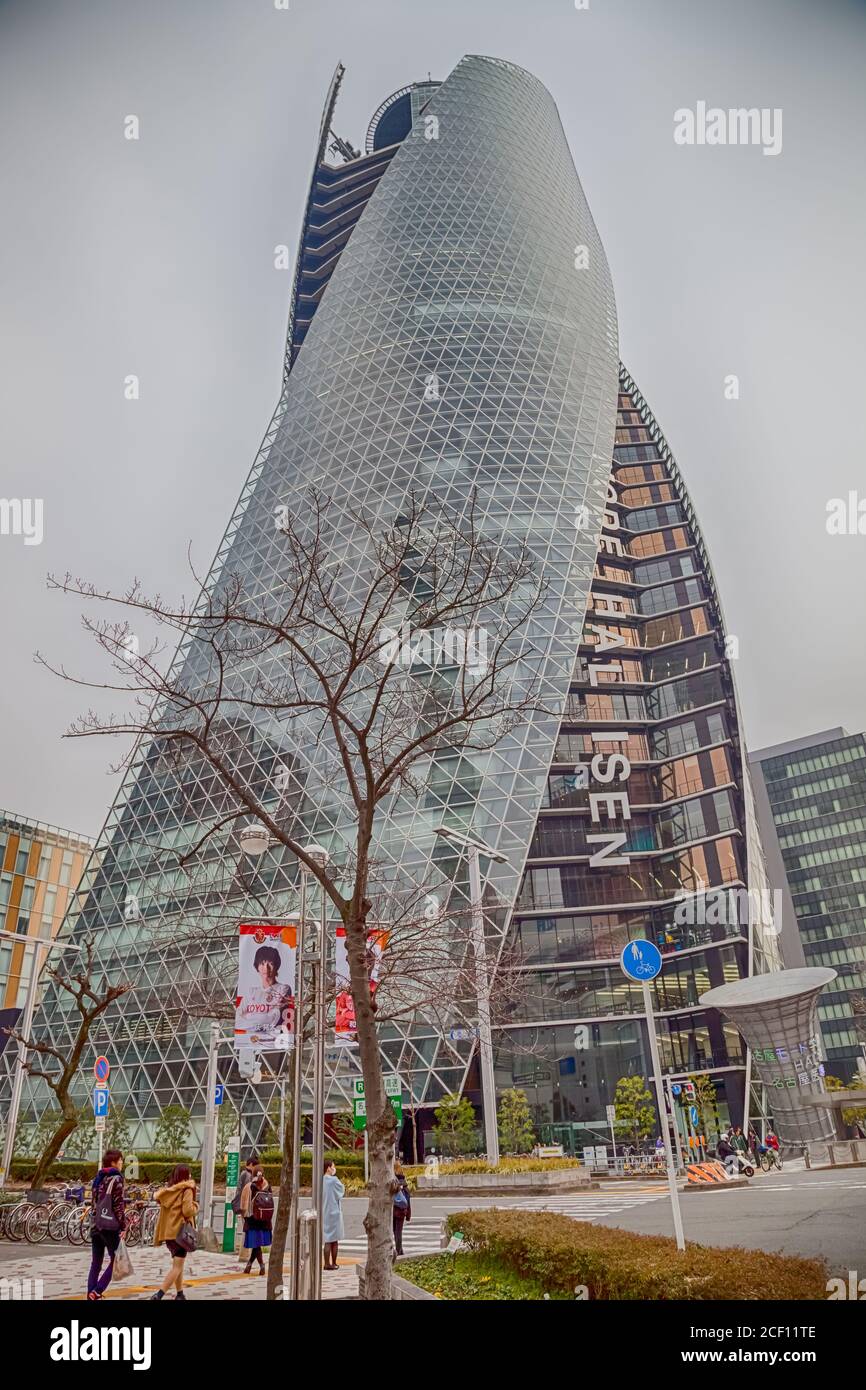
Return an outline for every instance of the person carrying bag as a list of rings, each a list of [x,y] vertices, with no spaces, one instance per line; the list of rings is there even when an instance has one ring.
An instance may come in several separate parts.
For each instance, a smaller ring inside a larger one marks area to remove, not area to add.
[[[155,1193],[160,1209],[154,1237],[154,1245],[165,1244],[172,1258],[171,1267],[160,1288],[151,1297],[152,1301],[161,1301],[172,1286],[176,1289],[176,1300],[185,1300],[186,1296],[183,1290],[184,1261],[187,1254],[196,1248],[195,1220],[198,1208],[195,1198],[195,1184],[186,1165],[178,1165],[174,1170],[169,1184]]]

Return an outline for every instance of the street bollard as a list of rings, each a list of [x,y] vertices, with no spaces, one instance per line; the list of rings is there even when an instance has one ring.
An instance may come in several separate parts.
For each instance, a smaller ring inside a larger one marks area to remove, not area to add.
[[[319,1238],[319,1229],[318,1212],[309,1209],[300,1213],[298,1220],[298,1271],[297,1292],[298,1300],[309,1301],[316,1297],[316,1272],[320,1269],[322,1257]]]

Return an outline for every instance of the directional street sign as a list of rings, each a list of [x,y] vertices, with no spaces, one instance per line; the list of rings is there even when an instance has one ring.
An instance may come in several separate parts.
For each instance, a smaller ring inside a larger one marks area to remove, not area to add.
[[[94,1065],[94,1076],[98,1084],[103,1086],[107,1083],[110,1072],[110,1064],[108,1060],[103,1054],[96,1058]]]
[[[362,1078],[353,1078],[353,1126],[355,1130],[362,1130],[366,1128],[366,1107],[364,1083]],[[385,1092],[395,1112],[398,1127],[402,1124],[403,1113],[401,1096],[402,1090],[401,1078],[396,1074],[387,1074],[384,1078]]]
[[[224,1097],[224,1083],[218,1083],[215,1087],[214,1105],[218,1107],[222,1105]]]
[[[682,1093],[683,1088],[679,1083],[671,1085],[671,1092],[674,1097],[679,1097]]]
[[[697,1129],[699,1122],[699,1113],[696,1106],[693,1105],[689,1107],[689,1115],[692,1125]]]
[[[657,947],[650,941],[643,939],[631,941],[621,952],[621,967],[626,976],[644,984],[654,978],[660,973],[662,966],[662,957]]]
[[[101,1087],[96,1087],[93,1092],[93,1110],[95,1118],[103,1118],[107,1115],[109,1107],[109,1092],[107,1088]]]
[[[474,1039],[479,1036],[479,1028],[457,1027],[450,1030],[448,1035],[450,1040],[455,1041],[464,1041]]]

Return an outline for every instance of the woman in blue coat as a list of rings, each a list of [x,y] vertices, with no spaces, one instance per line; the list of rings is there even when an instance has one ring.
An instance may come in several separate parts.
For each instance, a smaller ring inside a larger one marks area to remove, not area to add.
[[[322,1237],[324,1248],[324,1270],[335,1270],[337,1266],[338,1243],[344,1236],[342,1209],[342,1201],[345,1194],[345,1186],[336,1175],[336,1167],[333,1161],[329,1161],[324,1164]]]

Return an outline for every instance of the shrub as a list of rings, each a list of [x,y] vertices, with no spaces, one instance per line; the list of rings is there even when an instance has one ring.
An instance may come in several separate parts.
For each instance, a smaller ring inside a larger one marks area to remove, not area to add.
[[[505,1211],[493,1209],[451,1214],[447,1219],[449,1232],[461,1231],[469,1248],[490,1255],[501,1264],[554,1293],[571,1294],[578,1283],[588,1287],[590,1298],[625,1300],[826,1300],[827,1267],[824,1261],[738,1248],[712,1247],[689,1243],[681,1253],[671,1237],[645,1235],[584,1223],[550,1212]]]
[[[510,1088],[503,1092],[499,1100],[498,1121],[500,1141],[507,1154],[526,1154],[532,1148],[535,1138],[530,1109],[526,1094],[521,1088]]]
[[[363,1152],[358,1152],[342,1150],[325,1150],[324,1161],[332,1161],[342,1170],[349,1172],[356,1170],[363,1172],[364,1165]],[[259,1152],[259,1157],[262,1163],[266,1163],[280,1165],[282,1158],[282,1151],[278,1148],[267,1148]],[[305,1146],[302,1155],[302,1164],[311,1165],[311,1153],[309,1146]]]

